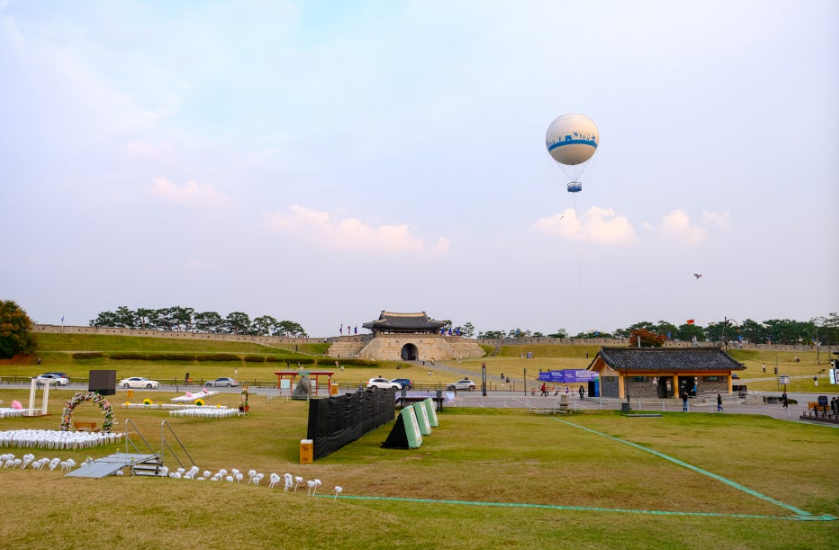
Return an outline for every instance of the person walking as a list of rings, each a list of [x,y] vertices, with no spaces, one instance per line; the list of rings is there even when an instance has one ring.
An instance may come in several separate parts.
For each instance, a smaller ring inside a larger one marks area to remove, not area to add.
[[[783,408],[786,409],[788,408],[789,402],[788,397],[786,391],[784,391],[782,396]]]
[[[721,394],[718,393],[717,396],[717,412],[721,412],[723,411]]]
[[[688,412],[688,395],[687,391],[683,391],[682,397],[683,405],[683,412]]]
[[[585,390],[583,386],[581,385],[579,388],[578,392],[580,397],[580,401],[584,399]]]
[[[547,396],[547,390],[546,385],[543,381],[543,383],[541,387],[541,392],[540,396]]]

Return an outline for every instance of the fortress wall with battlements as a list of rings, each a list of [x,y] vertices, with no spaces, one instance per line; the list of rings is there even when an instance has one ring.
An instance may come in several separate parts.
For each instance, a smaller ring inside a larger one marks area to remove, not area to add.
[[[322,342],[326,343],[351,342],[363,345],[374,338],[372,334],[325,337],[302,337],[256,336],[225,334],[213,334],[193,332],[148,330],[122,328],[33,324],[31,328],[33,333],[52,333],[114,335],[142,337],[240,342],[247,342],[271,346]],[[451,358],[481,357],[483,353],[468,355],[471,345],[479,349],[479,345],[494,346],[561,345],[609,346],[628,346],[628,339],[596,338],[592,339],[558,338],[514,338],[492,339],[472,339],[456,336],[420,335],[424,337],[438,338],[452,345],[469,345],[462,351],[455,351]],[[727,349],[736,349],[770,351],[816,351],[814,346],[740,343],[730,343]],[[664,347],[690,347],[694,345],[690,342],[666,341]],[[381,334],[377,338],[407,338],[411,335]],[[839,346],[822,346],[819,351],[830,352],[839,350]],[[698,346],[721,346],[720,343],[699,342]]]

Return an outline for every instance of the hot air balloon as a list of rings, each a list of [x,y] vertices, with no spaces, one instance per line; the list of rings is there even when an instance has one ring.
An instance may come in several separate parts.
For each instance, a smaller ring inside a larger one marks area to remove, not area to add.
[[[599,132],[594,122],[585,115],[573,113],[559,116],[549,126],[546,135],[546,146],[551,157],[556,161],[571,180],[567,185],[568,191],[574,193],[582,190],[582,184],[579,180],[589,161],[596,151],[599,141]]]

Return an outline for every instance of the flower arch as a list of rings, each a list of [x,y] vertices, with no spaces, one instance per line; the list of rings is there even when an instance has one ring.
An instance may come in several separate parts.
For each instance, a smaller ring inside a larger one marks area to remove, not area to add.
[[[112,407],[105,397],[95,392],[79,392],[66,402],[62,414],[60,431],[69,431],[73,410],[81,403],[90,400],[100,407],[105,418],[103,425],[102,431],[110,434],[114,419]]]

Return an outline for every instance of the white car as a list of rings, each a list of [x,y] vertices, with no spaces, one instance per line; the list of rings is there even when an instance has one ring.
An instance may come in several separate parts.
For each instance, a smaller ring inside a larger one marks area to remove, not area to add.
[[[49,373],[44,373],[36,377],[37,385],[43,385],[47,383],[55,383],[60,386],[66,386],[71,382],[65,373],[55,372],[47,372]]]
[[[468,379],[464,379],[448,385],[447,388],[449,390],[464,390],[471,391],[476,389],[476,386],[474,382]]]
[[[148,389],[159,388],[160,384],[158,381],[150,380],[144,377],[130,377],[120,381],[119,386],[124,389],[137,389],[144,388]]]
[[[371,378],[367,384],[367,388],[375,389],[376,388],[393,388],[399,390],[401,389],[401,385],[399,383],[393,382],[385,378],[376,377],[378,378]]]

